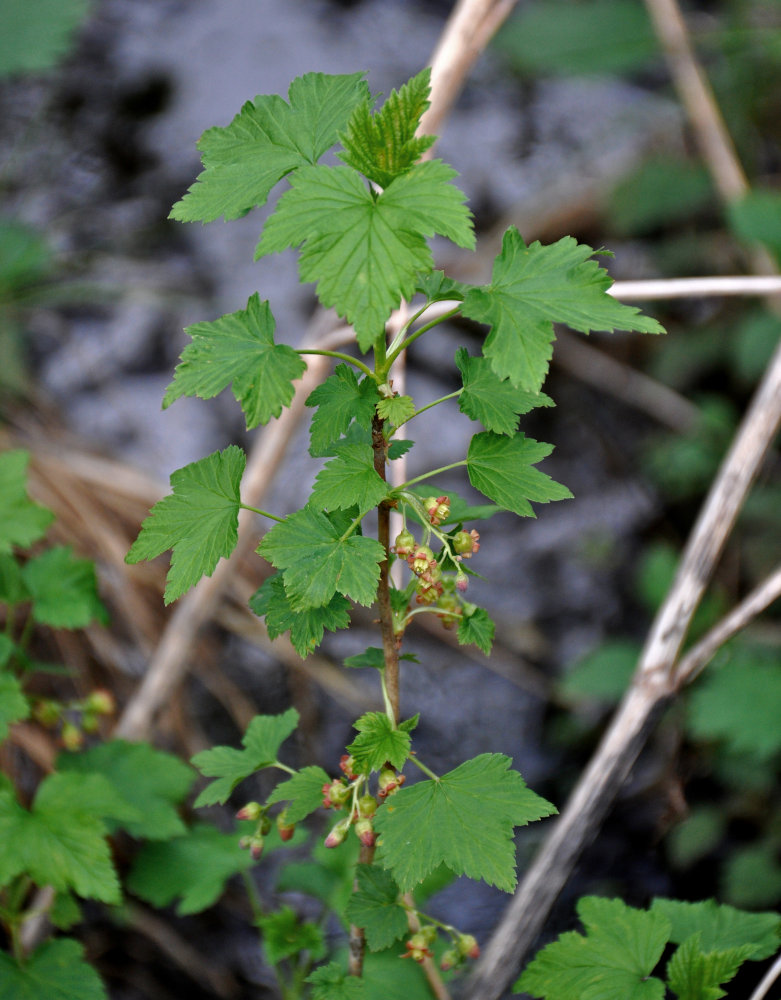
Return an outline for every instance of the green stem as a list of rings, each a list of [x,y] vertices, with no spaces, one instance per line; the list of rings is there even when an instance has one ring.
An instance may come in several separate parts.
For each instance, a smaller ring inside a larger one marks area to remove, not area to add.
[[[318,355],[330,357],[344,361],[352,365],[360,370],[370,378],[376,379],[375,375],[367,365],[360,361],[345,353],[341,352],[323,349],[297,349],[295,352],[301,355]]]
[[[386,714],[388,717],[394,730],[397,728],[397,723],[394,714],[393,706],[390,699],[385,681],[384,670],[379,671],[380,675],[381,686],[384,703]]]
[[[459,313],[460,306],[451,310],[426,324],[412,334],[392,351],[388,356],[388,361],[391,365],[400,354],[404,351],[416,340],[422,335],[437,325],[448,320]]]
[[[414,484],[450,470],[467,465],[467,460],[465,459],[437,469],[436,469],[409,480],[395,489],[396,493],[409,487]]]
[[[392,362],[387,361],[387,344],[385,331],[383,330],[382,334],[376,339],[374,347],[375,375],[378,384],[385,382]]]
[[[345,541],[355,530],[358,525],[359,525],[363,518],[364,514],[359,514],[351,523],[343,534],[338,541],[342,542]]]
[[[419,760],[416,756],[411,755],[408,759],[432,779],[438,782],[441,778],[436,774]]]
[[[282,522],[286,519],[278,516],[266,511],[240,502],[239,507],[268,518],[278,522]]]
[[[278,761],[274,761],[274,763],[270,766],[273,766],[284,771],[292,776],[296,776],[298,773],[296,770]]]
[[[408,331],[411,327],[423,314],[427,310],[432,303],[426,302],[400,329],[391,343],[388,348],[388,354],[396,357],[396,351],[403,342]]]
[[[463,386],[461,389],[437,399],[416,410],[405,422],[408,422],[418,415],[435,406],[452,398],[458,397],[463,391]]]

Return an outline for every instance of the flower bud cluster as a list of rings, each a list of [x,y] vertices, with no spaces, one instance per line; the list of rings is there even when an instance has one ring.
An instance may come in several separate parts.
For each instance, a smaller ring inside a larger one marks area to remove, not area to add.
[[[74,752],[83,746],[86,734],[91,734],[98,731],[101,716],[108,716],[116,713],[116,704],[113,694],[105,689],[96,689],[89,694],[86,699],[65,703],[53,699],[41,698],[34,704],[33,716],[44,727],[54,729],[60,726],[60,737],[65,748]]]
[[[418,931],[412,935],[410,939],[406,942],[407,951],[400,956],[403,958],[411,958],[416,962],[421,963],[427,958],[433,958],[433,953],[431,947],[435,941],[437,936],[436,926],[431,925],[423,927]]]
[[[455,928],[448,925],[439,925],[452,938],[452,946],[443,953],[439,966],[445,971],[458,967],[467,959],[477,959],[480,954],[480,949],[474,935],[462,933]],[[427,958],[433,958],[432,948],[437,936],[437,928],[433,923],[421,927],[406,943],[407,951],[399,957],[406,958],[411,958],[415,961],[421,963]]]
[[[249,801],[236,814],[237,820],[256,822],[256,827],[252,833],[241,837],[239,841],[240,848],[249,850],[253,860],[257,861],[261,857],[265,844],[265,839],[272,827],[272,822],[268,815],[268,806],[261,805],[258,801]],[[288,826],[290,832],[283,840],[292,837],[294,830],[293,826]]]

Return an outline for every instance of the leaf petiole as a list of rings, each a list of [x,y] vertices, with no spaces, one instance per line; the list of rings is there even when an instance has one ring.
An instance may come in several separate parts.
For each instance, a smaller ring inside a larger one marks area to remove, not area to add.
[[[341,352],[324,349],[307,349],[296,349],[296,353],[303,355],[318,355],[330,357],[347,362],[360,370],[369,377],[377,381],[377,377],[373,371],[364,363],[345,353]]]
[[[429,409],[441,403],[453,398],[457,398],[463,391],[463,386],[462,388],[449,394],[439,398],[423,406],[416,410],[407,418],[406,422],[408,422],[415,417]]]
[[[467,460],[465,459],[431,471],[409,480],[397,487],[394,493],[396,494],[414,484],[450,470],[467,465]]]
[[[239,503],[239,507],[281,523],[286,519],[273,514],[264,510],[243,503]]]
[[[409,758],[412,762],[430,778],[436,782],[440,782],[440,777],[424,764],[415,756],[411,754]]]
[[[423,334],[437,325],[448,320],[460,312],[460,306],[459,306],[436,318],[423,326],[408,337],[393,350],[388,356],[388,360],[391,365],[401,353],[405,350],[417,339]]]

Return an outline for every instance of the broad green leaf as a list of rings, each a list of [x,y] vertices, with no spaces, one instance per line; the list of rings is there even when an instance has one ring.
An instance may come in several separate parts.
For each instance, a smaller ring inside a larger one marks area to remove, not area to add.
[[[374,455],[370,445],[346,444],[338,447],[336,457],[330,460],[317,475],[310,503],[327,511],[356,507],[360,513],[364,513],[378,505],[388,495],[389,487],[374,468]]]
[[[291,177],[291,189],[281,197],[276,212],[267,224],[255,256],[260,256],[301,245],[299,269],[302,282],[318,282],[317,294],[322,304],[333,307],[355,327],[359,346],[364,353],[372,347],[394,308],[415,293],[417,272],[432,269],[432,256],[425,238],[437,234],[446,236],[458,245],[471,248],[474,244],[470,215],[463,203],[463,194],[450,183],[456,172],[438,160],[417,165],[391,182],[380,195],[373,193],[357,173],[347,167],[303,167]]]
[[[500,379],[509,378],[512,384],[536,394],[546,377],[554,338],[553,322],[561,322],[585,334],[595,330],[624,330],[663,334],[664,328],[656,321],[641,315],[638,309],[620,303],[606,293],[613,282],[607,272],[590,259],[595,251],[568,236],[549,246],[535,242],[527,247],[517,229],[511,227],[505,234],[501,252],[495,260],[491,285],[470,288],[461,310],[466,317],[493,327],[485,340],[483,352]]]
[[[522,7],[518,16],[510,20],[498,35],[497,44],[517,69],[533,74],[552,73],[567,75],[619,73],[641,68],[658,55],[659,47],[649,18],[643,7],[632,0],[592,0],[587,4],[563,0],[534,0]]]
[[[779,858],[777,842],[772,833],[767,837],[741,847],[734,846],[722,865],[721,892],[726,901],[738,907],[755,908],[777,905],[781,897],[781,865]],[[769,771],[765,780],[768,788],[772,786],[773,772]],[[749,786],[745,790],[750,793],[754,789]]]
[[[288,780],[277,785],[266,800],[269,805],[286,801],[285,813],[287,821],[291,824],[298,823],[323,805],[323,785],[330,782],[330,776],[319,766],[309,766],[302,769]]]
[[[396,439],[390,441],[388,448],[387,455],[389,461],[393,461],[403,456],[414,446],[414,442],[408,439]]]
[[[0,6],[3,30],[0,34],[0,77],[23,73],[38,73],[54,67],[67,53],[71,47],[74,34],[86,17],[92,6],[91,0],[38,0],[31,6],[17,0],[5,0]]]
[[[500,379],[493,370],[488,360],[482,357],[470,357],[464,348],[460,348],[456,354],[456,364],[461,373],[464,388],[459,398],[459,409],[472,419],[480,422],[488,431],[513,436],[518,428],[518,416],[538,407],[555,405],[545,393],[535,393],[515,387],[509,379]]]
[[[212,322],[202,322],[186,328],[185,332],[192,338],[192,343],[185,348],[163,401],[163,409],[182,396],[198,396],[205,399],[214,397],[232,383],[232,390],[244,413],[248,430],[279,416],[283,407],[289,405],[294,395],[293,381],[304,373],[307,365],[297,352],[288,346],[274,343],[275,323],[268,304],[255,293],[250,298],[245,309],[224,316]]]
[[[30,595],[24,583],[21,566],[13,556],[7,553],[0,553],[0,602],[9,605],[19,604],[30,599]]]
[[[84,898],[92,898],[109,903],[118,903],[122,897],[107,840],[105,819],[135,819],[140,814],[120,798],[106,779],[99,775],[82,775],[53,774],[41,782],[31,811],[23,809],[9,790],[0,790],[0,840],[4,846],[0,858],[0,885],[5,885],[18,874],[26,873],[38,885],[50,885],[58,891],[72,890]]]
[[[108,619],[108,614],[98,595],[94,562],[88,560],[75,558],[70,548],[57,546],[30,559],[22,569],[22,577],[33,602],[33,615],[38,622],[57,628],[75,629],[84,627],[94,620],[105,624]]]
[[[662,954],[669,937],[670,924],[663,915],[630,908],[618,899],[582,897],[577,905],[578,914],[586,930],[586,936],[574,931],[566,932],[539,952],[514,985],[514,992],[526,992],[546,1000],[662,1000],[665,993],[664,982],[651,975]]]
[[[296,710],[291,708],[279,715],[272,716],[258,715],[250,723],[242,739],[243,751],[226,746],[218,746],[195,755],[190,761],[207,777],[213,777],[217,779],[203,790],[194,803],[195,808],[216,803],[224,804],[235,787],[254,772],[275,764],[280,745],[296,728],[299,716]]]
[[[427,67],[398,90],[393,90],[381,110],[372,115],[370,99],[355,107],[344,135],[340,136],[345,151],[338,154],[343,161],[384,189],[394,178],[406,172],[435,141],[435,136],[415,136],[421,117],[429,105],[430,69]]]
[[[335,631],[349,626],[349,602],[340,594],[335,594],[327,604],[320,607],[296,611],[292,611],[280,573],[268,578],[250,599],[249,606],[254,613],[265,618],[267,631],[272,640],[289,629],[291,642],[301,658],[306,658],[322,641],[324,630]]]
[[[129,564],[156,557],[171,547],[173,551],[164,598],[166,605],[175,600],[204,576],[211,576],[220,558],[229,556],[235,547],[238,534],[238,513],[240,505],[240,485],[247,457],[239,447],[231,445],[221,452],[216,452],[173,473],[170,478],[173,493],[157,503],[142,525],[141,532],[125,558]]]
[[[436,780],[425,780],[397,792],[375,816],[374,825],[379,834],[384,866],[391,871],[402,891],[407,892],[442,863],[456,873],[493,884],[506,891],[512,891],[516,883],[513,829],[557,812],[551,804],[528,788],[518,772],[510,769],[511,760],[502,754],[482,754]]]
[[[41,282],[52,271],[52,254],[45,237],[35,228],[12,218],[0,218],[0,303],[13,302],[16,297],[25,292],[28,288]],[[5,14],[9,0],[5,0],[0,16],[4,29],[9,28]],[[2,47],[7,38],[7,33],[0,40],[0,75],[2,75]],[[10,318],[6,318],[3,322],[8,322]],[[30,24],[29,17],[25,22]]]
[[[700,946],[704,952],[717,952],[752,945],[753,949],[752,959],[759,960],[771,957],[781,946],[781,915],[771,912],[749,913],[710,899],[695,903],[661,898],[655,898],[650,911],[662,914],[671,924],[670,940],[680,945],[694,934],[700,933]]]
[[[707,168],[698,164],[673,158],[669,154],[647,160],[628,176],[622,179],[610,195],[608,217],[613,230],[622,234],[639,235],[665,225],[679,224],[692,217],[713,201],[713,186]]]
[[[190,189],[172,209],[170,217],[185,222],[196,221],[209,222],[223,215],[227,220],[239,218],[254,207],[264,204],[270,191],[280,179],[293,170],[306,164],[314,164],[335,142],[355,106],[368,97],[369,92],[362,73],[334,76],[318,73],[309,73],[292,81],[288,92],[289,104],[277,95],[262,95],[246,103],[228,126],[212,128],[204,133],[198,143],[204,169]]]
[[[357,867],[356,872],[358,886],[347,907],[347,916],[352,923],[364,929],[367,945],[374,952],[388,947],[396,940],[409,931],[407,912],[398,902],[399,888],[389,873],[378,866],[362,864]]]
[[[305,981],[313,986],[312,995],[312,1000],[366,1000],[365,985],[361,978],[347,975],[337,963],[333,962],[326,966],[322,966],[314,970]]]
[[[5,740],[8,734],[9,725],[28,718],[30,713],[30,706],[23,692],[20,682],[13,674],[2,672],[0,676],[0,741]]]
[[[348,753],[352,756],[356,773],[368,774],[372,771],[379,771],[387,760],[397,770],[401,770],[410,753],[410,733],[417,723],[418,716],[401,723],[398,728],[394,729],[388,716],[381,712],[367,712],[353,724],[359,734],[347,748]]]
[[[305,406],[317,408],[311,423],[311,438],[310,453],[316,457],[326,454],[330,446],[345,433],[354,418],[358,426],[370,431],[376,406],[380,398],[373,380],[365,377],[359,382],[352,368],[345,364],[338,364],[332,374],[308,396]]]
[[[521,516],[535,516],[529,500],[542,503],[573,497],[568,489],[532,466],[549,455],[553,449],[551,445],[538,442],[519,433],[512,437],[508,437],[490,432],[483,432],[472,437],[468,450],[467,468],[470,481],[473,487],[502,507]]]
[[[51,924],[59,930],[67,931],[83,921],[82,907],[78,901],[72,894],[60,892],[56,894],[53,904],[48,913],[48,918]]]
[[[681,869],[687,869],[716,849],[725,836],[728,818],[719,806],[715,805],[693,806],[686,818],[671,829],[666,836],[667,853],[674,867]],[[781,878],[777,889],[781,896]]]
[[[585,699],[593,699],[616,702],[622,697],[627,688],[638,661],[641,649],[638,643],[627,640],[615,640],[603,644],[580,660],[566,676],[558,686],[560,692],[567,700],[578,701]]]
[[[0,669],[5,668],[12,655],[21,653],[15,644],[5,633],[0,633]]]
[[[379,565],[385,557],[384,549],[376,540],[353,534],[346,537],[323,513],[307,505],[274,526],[264,537],[257,551],[283,573],[285,589],[293,610],[299,611],[328,604],[337,592],[367,607],[374,602],[379,576]]]
[[[312,960],[316,960],[323,957],[325,950],[322,931],[314,924],[301,921],[293,909],[283,905],[274,912],[260,918],[257,924],[262,933],[262,942],[264,954],[269,965],[275,966],[283,960],[297,955],[301,952],[308,952]]]
[[[402,426],[415,412],[415,405],[413,400],[410,396],[397,394],[391,398],[387,398],[381,399],[377,406],[377,411],[378,415],[381,419],[389,421],[392,427],[396,428]]]
[[[469,610],[465,607],[458,622],[457,637],[459,644],[464,645],[474,644],[486,655],[490,654],[495,632],[495,624],[484,609],[477,607],[469,606]]]
[[[254,863],[249,853],[241,850],[236,835],[222,833],[210,825],[195,825],[184,835],[170,840],[145,844],[135,859],[127,880],[128,889],[143,900],[157,907],[168,906],[178,898],[177,912],[181,915],[198,913],[215,903],[224,891],[226,881],[233,875],[249,869]]]
[[[30,457],[28,452],[21,450],[12,450],[0,453],[0,553],[10,553],[13,546],[28,547],[43,536],[54,518],[53,512],[32,502],[27,495],[26,482],[26,472]]]
[[[63,938],[47,941],[26,958],[24,965],[20,965],[9,955],[0,952],[0,1000],[78,1000],[107,1000],[107,994],[96,970],[84,960],[82,944],[72,939]]]
[[[735,236],[749,244],[759,242],[764,243],[777,259],[781,262],[781,195],[778,191],[766,190],[753,190],[737,202],[729,206],[728,215],[730,226]]]
[[[781,726],[777,723],[781,715],[781,663],[771,659],[765,660],[736,645],[732,649],[732,658],[717,669],[709,671],[693,692],[688,704],[688,726],[690,734],[700,740],[724,740],[733,752],[748,753],[764,759],[769,758],[781,748]]]
[[[187,765],[174,755],[160,751],[145,743],[132,743],[121,740],[112,740],[95,746],[78,754],[61,754],[56,764],[61,772],[77,775],[99,774],[104,776],[123,800],[136,809],[138,818],[108,823],[109,830],[120,827],[134,837],[154,840],[165,839],[183,834],[186,828],[176,808],[185,798],[194,780],[193,772]]]
[[[670,988],[680,1000],[718,1000],[728,994],[719,987],[733,978],[744,961],[751,956],[753,950],[751,944],[719,951],[703,952],[701,945],[699,932],[686,939],[676,951],[668,963],[666,972]]]

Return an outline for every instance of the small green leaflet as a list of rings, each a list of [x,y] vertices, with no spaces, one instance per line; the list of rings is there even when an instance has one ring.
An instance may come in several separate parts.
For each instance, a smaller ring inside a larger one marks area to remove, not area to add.
[[[390,489],[374,467],[374,455],[370,445],[356,444],[343,444],[336,449],[336,456],[327,463],[317,476],[310,502],[326,511],[356,507],[361,514],[380,504]]]
[[[281,802],[287,802],[285,809],[286,819],[291,824],[298,823],[323,805],[323,785],[330,782],[330,776],[319,766],[309,766],[302,769],[287,781],[281,783],[276,786],[266,800],[269,805]]]
[[[574,931],[566,932],[539,952],[514,985],[514,992],[526,992],[546,1000],[662,1000],[665,994],[664,982],[650,975],[661,957],[669,936],[670,924],[661,914],[642,911],[627,906],[620,900],[595,897],[582,897],[577,904],[578,914],[586,930],[586,936]]]
[[[751,956],[753,949],[750,944],[721,951],[704,953],[701,947],[700,934],[695,934],[685,940],[673,955],[667,966],[667,975],[670,988],[680,1000],[718,1000],[728,994],[719,987],[733,978],[744,961]]]
[[[356,872],[358,886],[347,906],[346,914],[350,922],[364,929],[367,945],[373,952],[386,948],[409,931],[407,912],[398,902],[399,888],[389,873],[375,865],[357,865]]]
[[[201,792],[194,804],[195,808],[216,803],[224,804],[237,784],[258,770],[274,765],[280,745],[295,729],[299,719],[297,711],[292,708],[277,716],[256,716],[250,723],[242,739],[243,751],[226,746],[218,746],[195,755],[190,761],[207,777],[217,778]]]
[[[336,76],[310,72],[294,80],[289,87],[289,104],[277,95],[262,95],[246,103],[228,126],[211,128],[204,133],[198,143],[205,169],[181,200],[174,205],[169,217],[184,222],[210,222],[223,215],[226,220],[239,218],[254,207],[264,204],[270,191],[279,180],[292,170],[307,164],[314,164],[335,142],[355,106],[370,95],[362,73]]]
[[[57,628],[75,629],[84,627],[94,620],[107,624],[108,614],[98,595],[95,567],[91,560],[76,559],[69,547],[56,546],[30,559],[22,569],[22,578],[33,602],[33,613],[37,622]]]
[[[693,934],[700,933],[702,950],[707,952],[728,950],[750,944],[753,951],[752,958],[757,961],[770,957],[781,947],[781,916],[774,912],[746,912],[710,899],[695,903],[661,898],[655,898],[650,909],[661,914],[672,924],[670,941],[681,944]]]
[[[457,173],[439,160],[416,165],[392,181],[380,195],[374,194],[356,172],[346,167],[304,167],[291,177],[291,189],[282,196],[257,248],[256,257],[301,245],[299,269],[302,282],[318,282],[317,295],[323,305],[332,306],[355,327],[359,348],[366,353],[383,330],[392,310],[405,298],[413,297],[418,272],[432,269],[432,255],[425,238],[439,233],[462,247],[473,248],[474,240],[470,214],[463,203],[464,195],[450,183]]]
[[[316,969],[305,981],[313,986],[312,1000],[366,1000],[365,984],[361,978],[347,975],[337,963],[333,962],[326,966],[322,966]]]
[[[21,807],[10,790],[0,788],[0,841],[4,845],[0,857],[0,885],[5,885],[18,874],[26,873],[37,885],[50,885],[58,891],[72,890],[80,896],[114,904],[120,901],[121,893],[106,837],[106,819],[131,820],[140,818],[139,812],[123,800],[102,775],[86,775],[52,774],[41,783],[30,812]]]
[[[471,485],[502,507],[521,516],[535,516],[529,500],[541,503],[573,497],[568,489],[532,466],[549,455],[553,449],[551,445],[538,442],[519,433],[512,437],[508,437],[490,432],[483,432],[473,436],[468,450],[467,469]]]
[[[354,418],[359,427],[370,431],[376,406],[380,399],[374,381],[366,377],[359,382],[352,368],[345,364],[338,364],[332,374],[308,396],[305,406],[317,408],[312,420],[310,433],[311,437],[310,454],[315,457],[327,454],[331,445],[345,433]]]
[[[518,772],[510,769],[511,759],[501,754],[482,754],[436,780],[425,780],[397,792],[373,818],[382,849],[382,864],[391,871],[402,892],[409,891],[442,863],[456,873],[485,881],[509,892],[515,888],[516,880],[513,829],[557,812],[553,805],[529,789]]]
[[[232,445],[171,473],[170,481],[173,493],[157,503],[143,523],[138,537],[125,558],[129,564],[156,557],[169,548],[173,550],[164,598],[166,605],[175,600],[204,576],[211,576],[220,558],[229,556],[235,547],[238,535],[238,513],[240,505],[240,485],[247,457],[239,447]]]
[[[381,399],[377,406],[377,413],[380,418],[389,422],[394,429],[403,425],[415,412],[415,405],[413,400],[410,396],[397,394],[391,398]]]
[[[165,839],[183,834],[186,828],[179,815],[177,807],[185,798],[193,782],[193,772],[183,761],[171,754],[157,750],[147,743],[131,743],[120,739],[98,744],[78,754],[65,753],[58,756],[57,767],[60,772],[76,775],[100,774],[109,780],[116,793],[138,813],[137,818],[106,823],[110,831],[121,827],[134,837],[154,840]]]
[[[328,604],[337,592],[365,606],[371,605],[375,599],[379,575],[379,564],[385,557],[384,548],[375,540],[354,534],[346,536],[322,512],[307,505],[274,526],[264,537],[257,551],[283,573],[284,585],[293,610],[299,611]]]
[[[96,970],[84,960],[82,944],[67,938],[47,941],[26,958],[24,965],[20,966],[10,955],[0,952],[0,1000],[84,1000],[107,1000],[107,994]]]
[[[20,682],[13,674],[2,672],[0,676],[0,741],[5,740],[8,734],[9,725],[28,718],[30,711],[30,706],[23,692]]]
[[[297,611],[292,611],[280,573],[269,577],[249,600],[249,606],[254,613],[264,617],[269,636],[272,640],[290,629],[290,640],[299,655],[304,658],[313,652],[322,640],[325,628],[332,632],[349,626],[349,602],[340,594],[334,594],[330,601],[323,606]]]
[[[424,295],[429,303],[440,301],[462,301],[471,286],[466,285],[448,277],[443,271],[436,270],[431,272],[418,275],[416,290]]]
[[[606,293],[613,280],[591,257],[595,251],[568,236],[547,247],[535,242],[527,247],[516,227],[511,227],[505,234],[501,253],[495,258],[492,284],[470,288],[464,300],[462,311],[465,316],[493,327],[486,339],[483,352],[500,379],[509,378],[512,384],[536,394],[546,378],[554,337],[553,322],[560,322],[586,334],[594,330],[622,330],[664,334],[664,328],[655,320],[642,316],[636,308],[623,305]]]
[[[13,546],[27,547],[42,537],[55,517],[51,511],[32,502],[27,495],[26,484],[26,472],[30,457],[28,452],[23,450],[13,450],[0,453],[0,553],[10,553]]]
[[[277,911],[260,918],[257,925],[262,932],[262,940],[263,950],[268,964],[273,966],[286,959],[297,955],[301,952],[308,952],[314,961],[324,956],[325,950],[322,931],[314,924],[300,921],[294,910],[288,906],[281,906]]]
[[[364,668],[368,667],[383,670],[385,666],[385,660],[383,650],[377,647],[369,647],[362,653],[349,657],[344,660],[344,666],[348,668]],[[419,663],[419,658],[414,654],[407,653],[399,655],[399,660]],[[391,595],[400,593],[392,588]],[[408,602],[408,598],[405,598],[404,608]],[[393,596],[390,597],[393,605]]]
[[[370,100],[360,103],[353,112],[344,135],[339,136],[345,149],[339,154],[340,159],[384,189],[394,178],[406,172],[435,141],[433,136],[416,136],[421,116],[429,106],[430,78],[431,73],[428,67],[397,90],[392,92],[380,111],[372,114]]]
[[[474,644],[486,655],[490,654],[495,632],[495,624],[484,609],[471,605],[463,608],[462,615],[458,621],[457,636],[459,644],[463,645]]]
[[[394,729],[388,716],[381,712],[367,712],[353,724],[360,734],[346,749],[353,759],[356,773],[368,774],[373,771],[379,771],[387,761],[397,770],[401,770],[410,753],[410,733],[417,726],[418,715],[399,724],[398,728]]]
[[[225,834],[206,824],[198,824],[184,834],[168,841],[145,844],[135,859],[127,880],[128,889],[145,901],[157,907],[169,906],[178,897],[177,914],[182,915],[198,913],[212,905],[223,893],[226,881],[235,874],[249,869],[254,863],[249,853],[240,850],[235,834]]]
[[[279,416],[283,407],[289,405],[294,395],[293,381],[306,371],[306,363],[290,346],[274,343],[275,323],[268,304],[255,293],[250,298],[245,309],[224,316],[212,322],[201,322],[185,329],[193,342],[185,348],[163,401],[164,410],[181,396],[196,396],[205,399],[214,397],[232,383],[232,390],[244,413],[248,430]]]
[[[455,362],[462,376],[464,389],[459,398],[459,409],[472,419],[480,422],[488,431],[513,436],[518,428],[518,416],[538,407],[555,405],[545,393],[534,393],[514,386],[509,379],[500,379],[493,370],[488,359],[481,357],[470,357],[463,347],[456,352]]]

